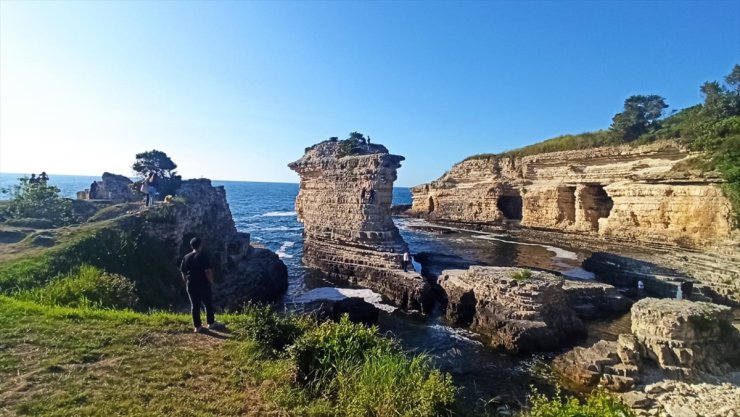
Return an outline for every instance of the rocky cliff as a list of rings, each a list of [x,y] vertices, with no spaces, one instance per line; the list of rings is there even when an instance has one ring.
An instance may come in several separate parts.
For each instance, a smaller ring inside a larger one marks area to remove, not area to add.
[[[468,159],[455,165],[438,180],[412,188],[413,202],[411,213],[431,220],[471,223],[478,225],[499,225],[530,234],[547,235],[550,240],[560,240],[553,233],[576,234],[591,249],[600,242],[622,246],[617,252],[675,267],[686,278],[697,280],[707,285],[712,300],[730,303],[740,303],[740,233],[733,229],[730,202],[723,196],[720,178],[715,174],[687,168],[697,156],[673,142],[661,142],[637,147],[621,146],[547,153],[523,157],[506,156]],[[643,250],[651,256],[643,257],[634,249]]]
[[[568,299],[563,288],[563,279],[545,272],[527,272],[519,268],[473,266],[466,270],[446,270],[440,275],[439,283],[446,295],[447,301],[445,311],[446,317],[457,325],[467,326],[485,336],[492,346],[514,352],[549,350],[572,344],[587,333],[585,327],[568,304]]]
[[[304,157],[288,165],[301,177],[300,188],[295,205],[298,218],[304,225],[304,246],[303,263],[328,273],[332,278],[345,282],[354,283],[376,290],[397,305],[406,308],[419,309],[433,301],[428,284],[418,275],[412,272],[404,273],[401,269],[402,254],[409,249],[392,221],[390,212],[393,183],[403,157],[390,154],[384,145],[357,143],[329,140],[307,148]]]
[[[414,187],[412,212],[430,219],[493,224],[512,223],[527,227],[574,232],[633,241],[677,243],[694,246],[729,238],[731,230],[731,205],[722,193],[718,176],[684,168],[689,160],[696,156],[672,142],[662,142],[638,147],[622,146],[548,153],[523,157],[508,157],[472,158],[459,163],[435,182]]]
[[[237,232],[226,198],[223,186],[213,187],[209,179],[198,179],[183,182],[177,194],[178,198],[174,202],[159,204],[146,212],[147,224],[146,233],[155,238],[167,242],[173,247],[177,262],[190,250],[189,241],[193,236],[200,236],[217,269],[217,284],[214,296],[215,302],[223,307],[238,308],[247,300],[267,301],[276,299],[287,289],[287,268],[275,253],[267,249],[250,245],[249,234]]]

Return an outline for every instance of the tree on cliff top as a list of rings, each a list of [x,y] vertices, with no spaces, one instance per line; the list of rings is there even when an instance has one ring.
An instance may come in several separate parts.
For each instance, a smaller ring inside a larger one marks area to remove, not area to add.
[[[610,131],[616,138],[622,141],[632,141],[638,138],[656,124],[657,120],[662,114],[664,109],[668,107],[664,98],[657,95],[635,95],[626,99],[624,103],[624,111],[615,115],[612,120]]]
[[[147,177],[149,173],[153,173],[157,176],[159,181],[157,189],[160,195],[174,195],[181,183],[181,178],[175,170],[178,167],[166,153],[155,149],[155,150],[140,153],[136,154],[136,160],[131,168],[143,179]],[[142,181],[138,181],[134,186],[138,188]]]

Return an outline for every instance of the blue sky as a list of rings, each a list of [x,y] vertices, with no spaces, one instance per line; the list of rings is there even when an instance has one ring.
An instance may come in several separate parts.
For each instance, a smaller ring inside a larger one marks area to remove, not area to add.
[[[129,175],[135,153],[155,148],[169,153],[185,177],[203,176],[215,179],[291,182],[299,180],[285,165],[301,156],[305,147],[332,136],[346,137],[350,131],[359,131],[407,158],[399,172],[398,185],[410,186],[436,179],[453,164],[472,154],[504,151],[559,135],[606,128],[631,94],[660,94],[674,110],[700,103],[699,85],[708,80],[721,80],[740,59],[740,0],[729,1],[509,2],[237,2],[125,2],[121,1],[53,2],[0,1],[0,171],[98,175],[105,170]]]

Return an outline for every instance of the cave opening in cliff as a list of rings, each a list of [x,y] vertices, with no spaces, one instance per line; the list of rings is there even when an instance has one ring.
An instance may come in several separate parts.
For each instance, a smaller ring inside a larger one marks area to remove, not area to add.
[[[502,212],[505,218],[509,220],[522,220],[522,213],[523,203],[521,195],[517,194],[518,195],[507,195],[499,196],[497,200],[497,205],[498,209]]]
[[[581,203],[586,220],[592,224],[594,230],[599,230],[598,220],[601,218],[607,218],[609,215],[613,207],[613,201],[604,189],[604,185],[587,185],[582,190],[580,194]]]
[[[575,222],[576,214],[576,199],[575,194],[576,190],[576,186],[561,186],[557,190],[558,217],[557,221],[560,222],[564,221],[572,225]]]

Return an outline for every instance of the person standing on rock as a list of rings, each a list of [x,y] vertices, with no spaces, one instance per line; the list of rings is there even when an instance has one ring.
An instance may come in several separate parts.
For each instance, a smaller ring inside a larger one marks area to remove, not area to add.
[[[186,284],[187,291],[191,304],[191,309],[194,328],[194,332],[202,332],[202,324],[200,315],[201,305],[205,305],[207,325],[208,330],[221,326],[215,319],[212,297],[212,288],[214,284],[213,277],[213,269],[208,255],[202,251],[202,242],[199,237],[195,237],[189,241],[192,251],[183,258],[180,269],[182,277]]]
[[[366,190],[366,189],[364,186],[361,191],[360,200],[360,202],[361,204],[365,202]]]
[[[374,188],[371,187],[369,191],[368,204],[372,204],[374,200],[375,196],[375,192]]]
[[[408,264],[410,260],[410,255],[408,251],[405,251],[403,255],[402,262],[403,271],[408,273],[407,268]]]

